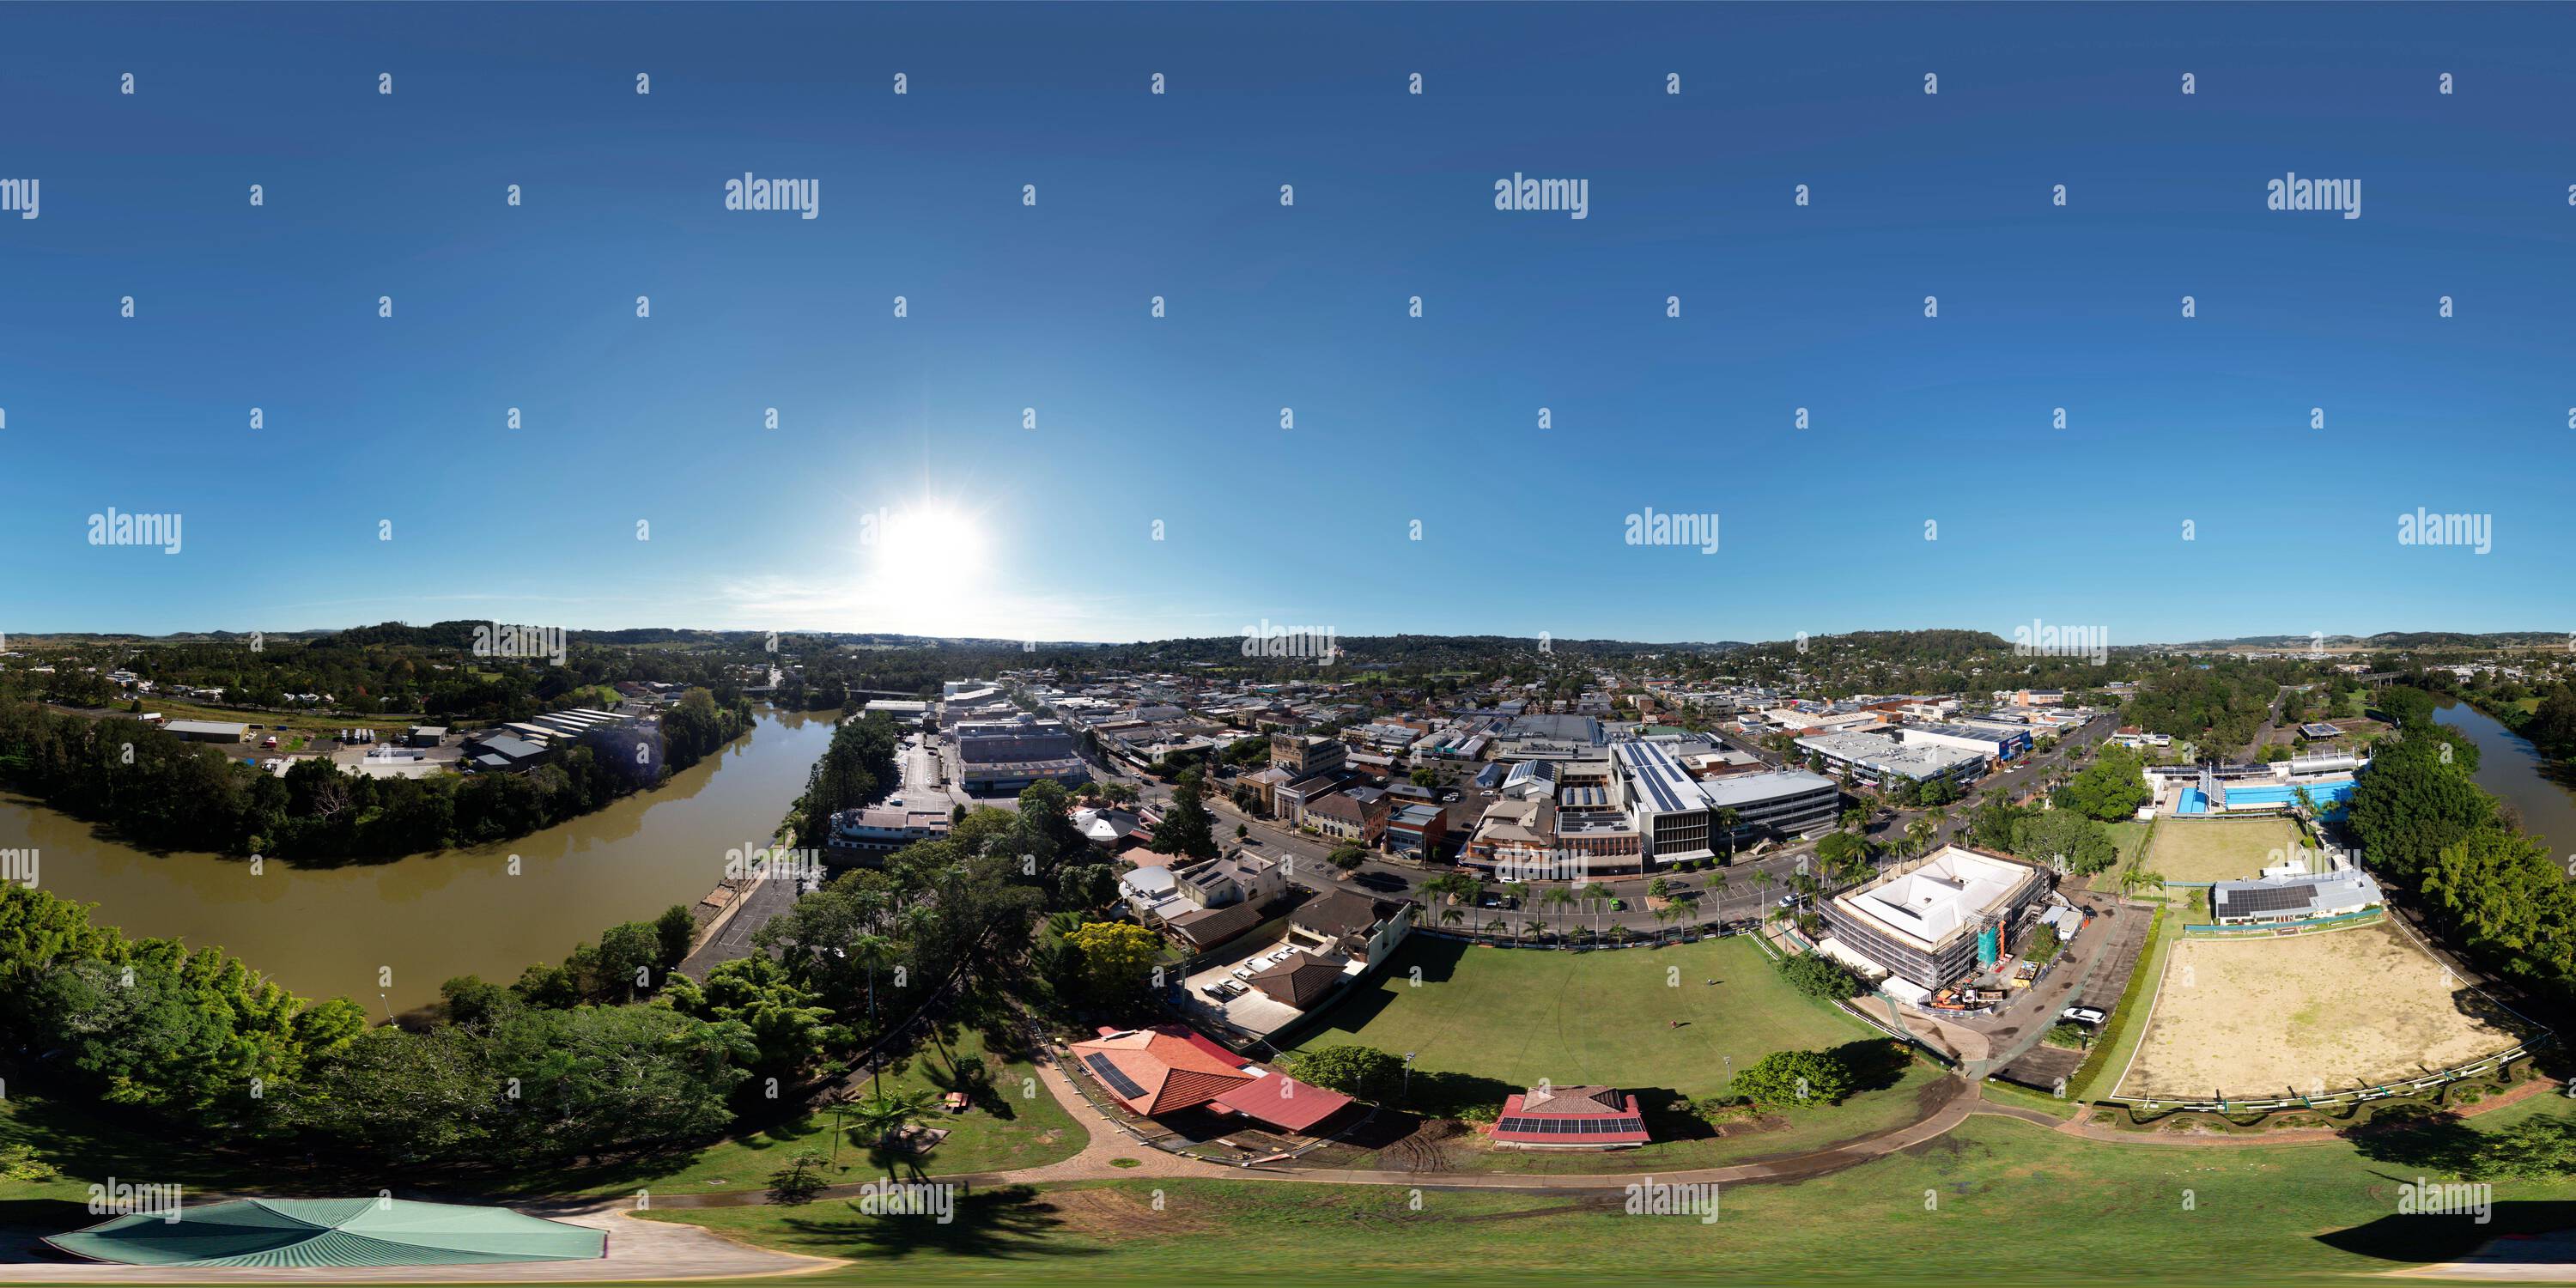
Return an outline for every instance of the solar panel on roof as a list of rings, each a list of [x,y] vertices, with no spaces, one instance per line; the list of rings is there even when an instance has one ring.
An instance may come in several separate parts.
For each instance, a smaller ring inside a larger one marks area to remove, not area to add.
[[[1102,1053],[1090,1053],[1085,1056],[1085,1061],[1100,1080],[1123,1097],[1140,1098],[1145,1094],[1143,1088],[1116,1066]]]
[[[2219,902],[2228,913],[2259,913],[2302,910],[2311,906],[2314,887],[2306,885],[2221,889]]]

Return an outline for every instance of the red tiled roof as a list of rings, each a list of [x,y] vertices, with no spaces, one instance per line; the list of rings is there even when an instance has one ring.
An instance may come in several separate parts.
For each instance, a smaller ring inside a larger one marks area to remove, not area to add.
[[[1241,1058],[1210,1053],[1223,1050],[1171,1025],[1154,1029],[1114,1031],[1092,1041],[1071,1044],[1075,1061],[1084,1065],[1083,1074],[1097,1081],[1135,1112],[1152,1116],[1204,1104],[1252,1079],[1240,1071]],[[1131,1096],[1100,1079],[1088,1060],[1097,1054],[1140,1090]]]

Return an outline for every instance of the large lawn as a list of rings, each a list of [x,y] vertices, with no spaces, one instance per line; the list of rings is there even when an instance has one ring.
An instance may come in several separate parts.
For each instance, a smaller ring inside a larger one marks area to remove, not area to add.
[[[1204,1283],[1215,1266],[1258,1267],[1262,1279],[1283,1282],[1468,1282],[1647,1278],[1675,1282],[2067,1283],[2082,1282],[2248,1284],[2353,1278],[2458,1255],[2488,1238],[2567,1226],[2576,1182],[2497,1181],[2492,1223],[2480,1227],[2470,1217],[2398,1216],[2400,1180],[2451,1175],[2441,1164],[2475,1128],[2571,1108],[2556,1097],[2540,1097],[2470,1124],[2352,1144],[2178,1148],[2091,1142],[1984,1115],[1925,1145],[1800,1184],[1726,1187],[1716,1222],[1623,1215],[1621,1192],[1530,1194],[1167,1179],[972,1195],[945,1228],[923,1218],[863,1217],[848,1200],[799,1207],[650,1212],[650,1218],[696,1223],[763,1246],[856,1260],[856,1271],[821,1277],[884,1282],[1031,1282],[1062,1275],[1090,1282]]]
[[[1788,987],[1748,936],[1651,949],[1636,948],[1583,952],[1486,947],[1415,937],[1368,983],[1332,1011],[1299,1045],[1301,1049],[1349,1043],[1415,1056],[1414,1069],[1492,1081],[1516,1091],[1546,1080],[1554,1085],[1611,1084],[1632,1090],[1663,1088],[1694,1099],[1724,1091],[1729,1072],[1777,1050],[1830,1048],[1879,1035]]]
[[[2277,818],[2189,820],[2166,817],[2155,822],[2153,842],[2146,859],[2148,867],[2169,882],[2198,883],[2257,878],[2265,866],[2279,862],[2290,849],[2303,843],[2291,822]]]

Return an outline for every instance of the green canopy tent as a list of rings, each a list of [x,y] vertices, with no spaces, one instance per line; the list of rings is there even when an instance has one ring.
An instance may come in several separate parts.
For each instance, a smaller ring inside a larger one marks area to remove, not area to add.
[[[127,1215],[43,1241],[60,1250],[89,1260],[143,1266],[320,1267],[378,1267],[523,1262],[604,1257],[607,1232],[496,1208],[369,1198],[348,1199],[242,1199],[183,1209],[175,1221],[156,1214]]]

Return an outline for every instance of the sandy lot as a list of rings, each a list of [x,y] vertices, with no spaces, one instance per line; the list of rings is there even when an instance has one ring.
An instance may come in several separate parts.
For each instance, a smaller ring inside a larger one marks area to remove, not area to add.
[[[2258,878],[2264,866],[2277,861],[2275,854],[2300,844],[2291,823],[2271,818],[2194,820],[2168,818],[2157,820],[2146,867],[2170,882],[2197,883]]]
[[[2514,1045],[2522,1029],[2519,1022],[2445,979],[2445,969],[2384,921],[2361,927],[2274,939],[2181,939],[2173,945],[2146,1035],[2116,1093],[2124,1097],[2259,1098],[2343,1090],[2467,1063]]]

